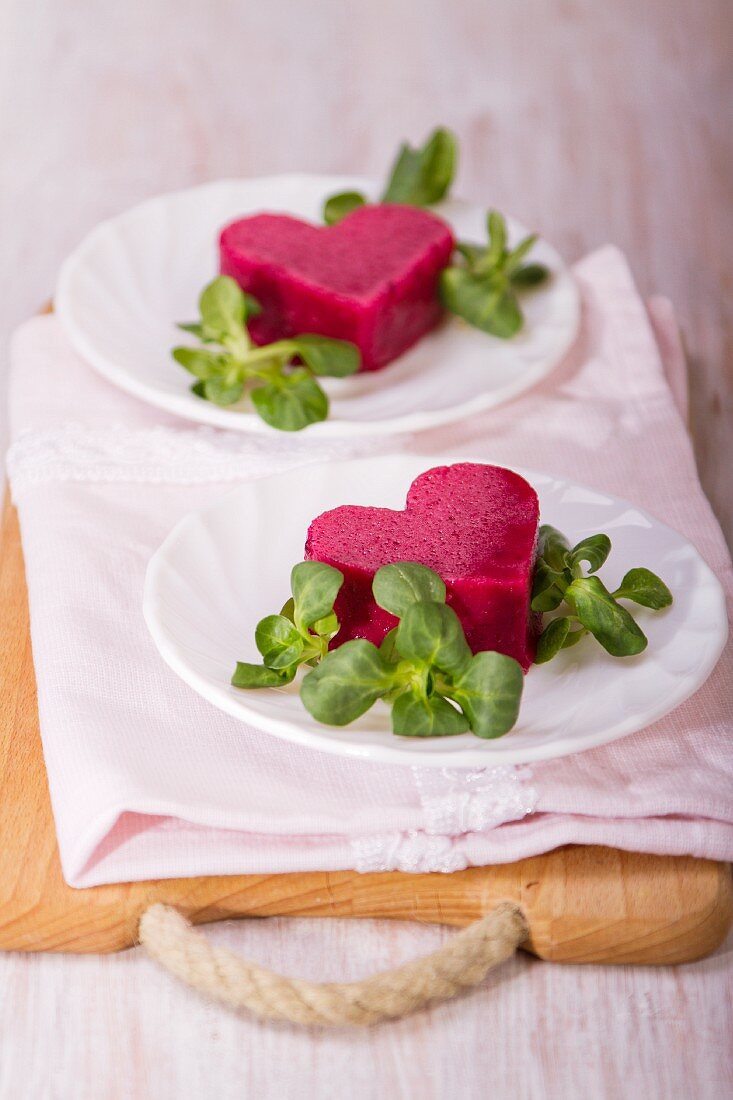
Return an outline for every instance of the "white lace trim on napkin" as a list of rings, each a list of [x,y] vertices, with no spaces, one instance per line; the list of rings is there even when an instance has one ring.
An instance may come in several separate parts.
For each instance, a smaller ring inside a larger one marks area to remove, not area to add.
[[[361,873],[397,870],[409,873],[450,872],[464,869],[468,864],[466,856],[455,845],[453,839],[447,837],[429,836],[421,831],[411,831],[406,833],[377,834],[352,840],[351,846],[355,869]]]
[[[410,873],[449,872],[464,869],[469,862],[457,841],[467,833],[481,832],[524,817],[533,811],[538,798],[536,789],[524,782],[533,773],[526,767],[498,766],[474,770],[412,768],[424,815],[424,827],[419,830],[371,835],[354,839],[351,844],[355,868],[360,872],[397,870]]]
[[[260,438],[204,426],[188,429],[180,429],[161,426],[145,429],[130,429],[118,423],[98,429],[75,423],[67,423],[59,428],[22,434],[11,446],[7,455],[7,468],[15,500],[23,491],[38,485],[62,482],[133,483],[180,485],[239,481],[309,462],[355,454],[357,447],[339,440],[328,443],[316,440],[273,437]]]

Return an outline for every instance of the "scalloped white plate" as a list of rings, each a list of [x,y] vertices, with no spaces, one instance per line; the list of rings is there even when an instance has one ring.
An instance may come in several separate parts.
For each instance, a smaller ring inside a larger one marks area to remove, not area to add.
[[[243,485],[202,511],[183,518],[152,558],[146,574],[144,616],[160,653],[181,678],[215,706],[254,727],[305,746],[377,762],[462,767],[524,762],[562,756],[609,742],[644,727],[668,713],[700,687],[715,666],[728,634],[723,590],[714,575],[688,540],[631,504],[560,479],[520,470],[539,493],[542,519],[562,529],[573,541],[600,530],[610,533],[614,549],[601,575],[614,588],[628,569],[643,564],[661,574],[676,598],[672,607],[659,614],[640,608],[634,612],[650,641],[646,651],[634,658],[613,659],[589,637],[545,666],[533,666],[527,675],[519,720],[513,731],[497,741],[482,741],[471,734],[431,739],[397,738],[391,733],[388,708],[381,701],[349,728],[320,726],[301,705],[297,683],[284,688],[241,691],[229,685],[236,660],[258,660],[254,642],[255,623],[285,602],[291,566],[302,558],[307,528],[313,517],[344,502],[402,508],[410,482],[424,469],[467,458],[392,456],[310,466]]]
[[[261,211],[286,212],[319,223],[324,198],[337,191],[356,187],[374,195],[376,186],[361,179],[293,174],[259,179],[221,181],[153,198],[96,227],[63,264],[55,296],[55,311],[76,351],[104,377],[126,391],[168,412],[213,425],[248,432],[273,433],[246,404],[223,409],[190,394],[190,376],[170,358],[171,347],[190,341],[174,324],[196,318],[198,293],[217,272],[219,229],[233,218]],[[324,379],[332,403],[329,420],[306,428],[309,438],[384,434],[422,430],[502,403],[531,387],[550,372],[572,345],[579,327],[580,308],[577,286],[556,251],[540,240],[532,255],[552,269],[554,278],[544,287],[522,297],[527,325],[511,342],[485,335],[453,317],[384,370],[342,380]],[[485,240],[485,209],[451,200],[435,208],[463,240]],[[509,220],[510,237],[513,241],[526,232],[518,223]]]

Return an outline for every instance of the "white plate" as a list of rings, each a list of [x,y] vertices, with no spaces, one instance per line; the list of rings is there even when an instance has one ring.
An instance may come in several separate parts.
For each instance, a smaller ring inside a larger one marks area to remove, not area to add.
[[[542,519],[562,529],[573,542],[597,530],[610,533],[614,549],[601,574],[612,589],[630,567],[644,565],[661,574],[676,598],[670,609],[656,613],[641,608],[634,612],[650,641],[646,652],[634,658],[613,659],[589,637],[545,665],[533,666],[527,674],[519,722],[502,740],[483,741],[470,734],[431,739],[397,738],[391,733],[388,707],[380,702],[350,727],[336,729],[318,724],[301,705],[297,683],[284,688],[241,691],[229,685],[236,660],[257,660],[253,629],[260,618],[279,609],[288,595],[290,567],[302,558],[307,526],[317,514],[344,503],[402,508],[410,482],[423,470],[467,458],[392,456],[310,466],[241,486],[206,509],[182,519],[151,560],[146,574],[144,615],[160,653],[185,682],[220,709],[260,729],[305,746],[373,761],[456,767],[525,762],[567,755],[620,738],[662,717],[699,688],[713,668],[727,639],[727,621],[722,587],[692,545],[674,531],[627,502],[555,478],[520,470],[539,493]]]
[[[250,432],[273,432],[244,402],[242,408],[220,408],[189,393],[191,378],[170,356],[172,346],[191,342],[174,323],[196,319],[198,293],[218,270],[218,233],[233,218],[264,210],[282,212],[319,222],[324,198],[337,191],[357,187],[374,195],[375,187],[364,180],[332,176],[286,175],[261,179],[221,181],[154,198],[96,227],[62,266],[55,298],[56,313],[75,349],[97,371],[124,390],[174,414],[221,427]],[[525,329],[509,342],[485,335],[453,317],[387,368],[344,380],[324,380],[332,402],[329,420],[307,428],[309,437],[381,434],[421,430],[499,404],[529,388],[550,372],[574,342],[579,324],[579,296],[574,280],[556,252],[544,242],[539,242],[532,255],[552,269],[553,277],[546,286],[524,296]],[[434,209],[450,222],[461,239],[485,240],[485,209],[450,200]],[[525,232],[515,221],[508,222],[512,241]]]

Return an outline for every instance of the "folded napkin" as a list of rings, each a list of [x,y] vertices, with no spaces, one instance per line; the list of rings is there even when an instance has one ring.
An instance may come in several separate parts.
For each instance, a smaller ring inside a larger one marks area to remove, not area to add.
[[[306,437],[264,440],[192,426],[127,397],[99,378],[70,350],[55,318],[32,320],[16,334],[12,351],[10,477],[20,517],[28,580],[42,736],[64,874],[76,886],[152,877],[321,869],[441,871],[529,856],[571,841],[733,860],[733,754],[730,743],[733,654],[730,644],[708,683],[689,701],[657,724],[603,748],[533,766],[454,770],[376,765],[305,749],[249,728],[214,709],[181,682],[157,655],[140,613],[144,573],[149,557],[178,520],[236,481],[348,451],[345,445],[316,446]],[[453,426],[398,441],[401,447],[427,457],[449,452],[544,470],[629,498],[689,536],[732,594],[731,565],[722,536],[698,482],[690,442],[664,372],[658,343],[622,255],[608,247],[576,265],[584,306],[583,332],[574,353],[543,384],[511,404]],[[683,373],[673,316],[663,302],[654,314],[677,394],[683,394]]]

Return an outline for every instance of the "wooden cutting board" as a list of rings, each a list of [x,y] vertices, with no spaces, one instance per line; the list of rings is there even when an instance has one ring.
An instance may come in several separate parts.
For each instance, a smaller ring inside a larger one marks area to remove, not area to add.
[[[149,904],[159,901],[175,905],[198,924],[238,916],[289,915],[396,918],[463,926],[479,918],[505,898],[521,903],[532,932],[525,949],[552,961],[657,964],[691,961],[710,953],[721,943],[731,923],[733,896],[728,865],[690,858],[632,854],[608,848],[573,846],[511,864],[444,874],[409,875],[397,872],[361,875],[351,872],[202,877],[72,889],[62,879],[40,741],[24,567],[16,512],[7,498],[0,533],[0,949],[30,951],[111,952],[135,943],[139,917]]]

